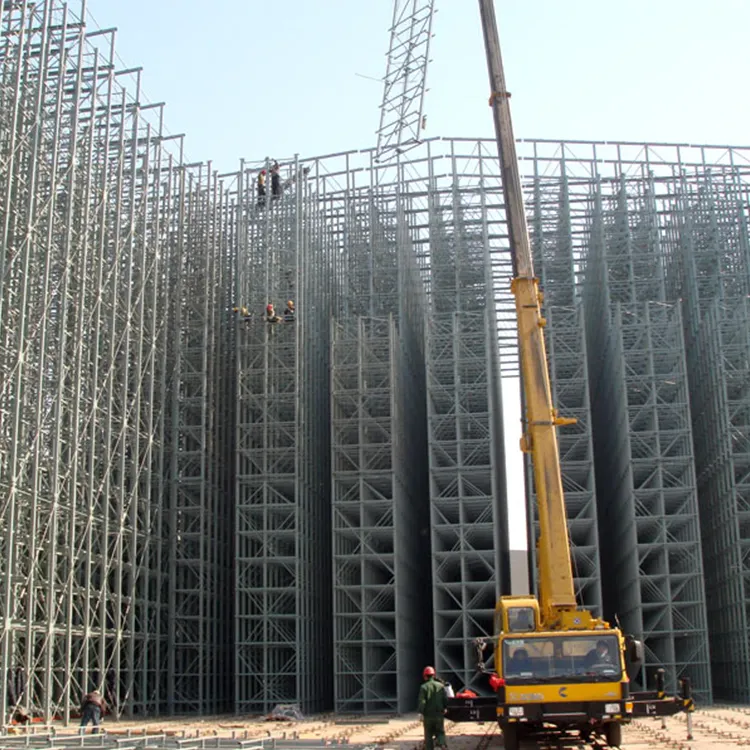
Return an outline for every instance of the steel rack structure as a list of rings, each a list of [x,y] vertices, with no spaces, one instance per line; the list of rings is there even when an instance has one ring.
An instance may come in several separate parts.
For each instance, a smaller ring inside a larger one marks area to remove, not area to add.
[[[747,530],[750,493],[750,410],[748,406],[748,384],[750,380],[750,306],[746,297],[727,304],[716,301],[708,305],[694,344],[701,353],[695,364],[692,378],[697,463],[700,468],[698,487],[702,503],[703,552],[706,572],[707,612],[712,635],[711,662],[715,695],[721,699],[742,700],[750,693],[750,662],[747,615],[748,551],[750,540]]]
[[[100,689],[116,715],[151,714],[179,710],[217,711],[226,706],[226,637],[221,631],[227,604],[215,595],[229,583],[229,548],[210,529],[225,527],[227,497],[209,489],[227,485],[221,467],[215,466],[222,397],[210,391],[211,363],[221,366],[214,313],[191,295],[220,280],[228,265],[220,253],[217,190],[209,165],[196,171],[183,163],[180,138],[171,138],[163,128],[163,106],[143,102],[139,69],[116,69],[113,31],[90,30],[67,5],[50,0],[42,3],[4,2],[0,24],[0,179],[4,187],[0,208],[0,486],[2,490],[2,675],[0,701],[11,716],[19,706],[47,719],[70,720],[87,689]],[[196,597],[192,583],[197,580],[207,585]],[[217,252],[208,260],[206,245]]]
[[[359,315],[384,319],[393,314],[404,355],[411,361],[401,371],[419,379],[420,337],[408,334],[426,325],[426,366],[430,496],[432,508],[432,595],[437,607],[434,619],[434,655],[437,671],[457,685],[476,684],[471,638],[492,633],[492,612],[506,572],[505,512],[501,504],[503,460],[499,391],[500,363],[511,372],[517,369],[513,302],[509,290],[510,270],[497,166],[491,141],[429,141],[389,165],[376,162],[374,150],[337,154],[308,161],[327,228],[335,239],[333,307],[337,322],[337,358],[361,340],[353,325]],[[352,380],[338,379],[334,361],[334,463],[341,460],[353,436],[345,438],[342,424],[354,416],[343,410],[343,402],[362,395]],[[416,264],[427,298],[427,314],[408,312],[405,301],[416,302],[413,283],[406,285],[402,253],[393,251],[400,231],[409,239]],[[337,702],[350,694],[361,702],[370,668],[362,671],[361,656],[337,662]],[[383,366],[385,341],[379,335],[361,344],[373,367]],[[356,585],[356,575],[337,557],[334,587],[342,592]],[[334,497],[357,500],[349,476],[334,468]],[[351,522],[336,520],[334,538],[351,538],[362,531]],[[354,652],[359,653],[360,633],[337,623],[347,635]],[[410,554],[415,541],[400,541],[394,549],[396,557]],[[399,410],[379,416],[394,441],[393,420]],[[348,622],[362,620],[346,601]],[[414,700],[411,694],[399,688],[398,702]],[[370,692],[372,707],[384,691]],[[364,503],[369,496],[363,490],[358,502]],[[376,340],[382,356],[374,357]]]
[[[711,701],[708,636],[688,390],[680,307],[657,302],[628,306],[616,302],[613,311],[613,324],[601,362],[592,366],[594,434],[597,445],[597,483],[600,494],[600,536],[609,540],[613,549],[604,565],[606,580],[610,581],[609,601],[625,629],[643,639],[647,650],[642,680],[653,680],[653,670],[665,666],[672,691],[679,676],[690,676],[696,695]]]
[[[141,92],[141,71],[117,66],[113,31],[91,28],[63,1],[6,0],[0,7],[0,633],[0,702],[7,720],[21,707],[48,721],[73,719],[83,692],[98,687],[119,715],[267,711],[279,702],[299,702],[304,710],[399,711],[409,709],[423,660],[456,685],[486,689],[473,673],[472,638],[491,633],[495,597],[507,589],[507,517],[499,378],[517,374],[517,348],[503,207],[494,140],[432,139],[378,162],[378,148],[282,162],[283,196],[258,201],[257,175],[269,162],[242,162],[235,174],[219,176],[210,163],[188,162],[181,137],[168,135],[161,104],[149,104]],[[648,649],[647,680],[658,665],[691,677],[701,699],[748,700],[750,680],[746,614],[748,482],[749,149],[662,144],[520,141],[519,150],[549,324],[547,334],[557,406],[580,421],[560,436],[577,580],[583,602],[644,636]],[[287,299],[296,302],[295,322],[266,323],[262,312],[269,301],[281,313]]]
[[[604,561],[606,580],[618,582],[605,591],[605,613],[619,614],[624,627],[642,637],[647,648],[642,680],[650,680],[654,669],[666,665],[672,690],[677,690],[676,679],[689,673],[697,695],[711,701],[708,637],[689,398],[680,305],[667,305],[664,260],[653,176],[629,181],[622,174],[617,179],[593,185],[590,252],[586,262],[584,305],[587,312],[589,351],[605,352],[598,360],[589,360],[601,536],[613,541]]]
[[[363,189],[347,196],[347,215],[342,249],[346,258],[337,277],[348,308],[334,325],[331,378],[332,400],[332,453],[335,691],[335,710],[348,713],[407,712],[414,707],[414,676],[431,659],[430,640],[429,559],[426,430],[424,391],[424,331],[425,297],[416,254],[409,239],[408,223],[398,191],[384,198],[376,191]]]
[[[164,397],[170,365],[166,355],[169,249],[160,224],[159,207],[171,190],[169,160],[160,143],[160,108],[143,112],[136,73],[127,83],[113,67],[112,34],[100,39],[104,53],[89,43],[85,26],[61,3],[10,3],[2,5],[0,61],[0,227],[0,475],[2,503],[2,675],[0,704],[11,712],[21,705],[47,718],[69,719],[84,692],[95,685],[105,693],[117,714],[164,710],[168,696],[165,673],[168,644],[163,495],[166,455]]]
[[[278,703],[298,702],[306,713],[330,707],[332,699],[331,606],[331,541],[329,395],[330,284],[331,268],[326,228],[307,181],[299,180],[277,201],[270,193],[259,201],[255,187],[259,167],[242,167],[237,179],[238,228],[236,256],[235,304],[249,309],[234,320],[237,358],[235,524],[235,712],[268,712]],[[286,300],[296,302],[296,318],[269,323],[263,315],[266,304],[274,304],[280,316]],[[295,174],[296,165],[285,166]]]
[[[722,700],[745,701],[750,694],[750,654],[747,633],[747,567],[750,451],[748,447],[750,400],[748,361],[748,301],[750,293],[750,245],[748,241],[748,186],[746,176],[737,168],[726,168],[707,174],[679,175],[674,184],[671,215],[666,227],[667,264],[673,295],[683,298],[697,472],[706,577],[707,613],[711,637],[711,662],[715,695]]]
[[[226,250],[224,222],[227,196],[210,164],[183,165],[177,172],[176,221],[171,240],[173,248],[172,282],[174,323],[170,345],[176,376],[172,381],[170,490],[169,513],[169,637],[168,680],[173,689],[168,700],[169,713],[213,713],[230,710],[230,678],[231,599],[225,595],[231,583],[231,476],[225,456],[232,445],[230,429],[233,404],[227,397],[234,382],[227,311],[230,306],[229,287],[231,257]]]
[[[500,372],[492,248],[501,238],[492,222],[491,205],[498,197],[484,179],[482,160],[476,175],[460,174],[461,162],[453,153],[451,161],[452,173],[443,184],[431,162],[428,202],[430,283],[430,311],[427,324],[427,405],[432,539],[432,579],[436,670],[456,685],[484,689],[483,679],[475,670],[474,639],[492,635],[495,603],[500,592],[508,589],[507,522],[504,506],[504,469],[501,425]]]
[[[398,344],[398,331],[394,319],[359,318],[334,334],[332,371],[334,594],[335,709],[345,713],[407,712],[413,708],[414,690],[412,676],[428,661],[429,603],[425,594],[429,580],[426,538],[428,508],[423,483],[425,461],[423,436],[424,410],[418,391],[409,389],[407,380],[415,376],[406,370]]]

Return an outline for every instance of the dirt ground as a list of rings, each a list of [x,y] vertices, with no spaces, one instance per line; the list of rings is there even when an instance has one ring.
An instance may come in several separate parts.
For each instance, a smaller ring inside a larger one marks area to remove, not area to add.
[[[324,746],[344,746],[351,744],[377,744],[385,749],[412,750],[419,748],[422,736],[421,725],[416,715],[394,718],[337,717],[330,714],[292,722],[269,722],[257,718],[227,717],[208,717],[199,721],[179,720],[154,720],[146,722],[113,721],[105,719],[105,727],[109,733],[142,732],[190,737],[203,736],[232,736],[245,739],[268,737],[291,740],[311,740]],[[714,707],[709,709],[700,709],[693,714],[693,740],[687,740],[686,716],[680,715],[667,719],[666,728],[662,729],[661,720],[636,720],[624,729],[622,747],[628,750],[711,750],[736,747],[750,747],[750,707]],[[495,750],[503,747],[501,733],[493,724],[447,724],[448,750]],[[527,742],[523,749],[533,750],[545,746]],[[578,745],[579,748],[603,747],[599,745]],[[552,747],[575,747],[575,744],[556,745]]]

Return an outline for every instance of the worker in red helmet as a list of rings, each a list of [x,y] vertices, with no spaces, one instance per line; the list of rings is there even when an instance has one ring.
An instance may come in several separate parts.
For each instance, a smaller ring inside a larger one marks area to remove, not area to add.
[[[278,323],[282,321],[282,318],[276,314],[273,304],[269,303],[266,307],[266,313],[265,318],[267,323]]]
[[[435,669],[431,666],[426,666],[423,671],[423,682],[419,690],[418,705],[419,713],[423,722],[425,743],[425,750],[434,750],[435,745],[446,750],[446,742],[444,726],[444,719],[447,707],[447,697],[444,684],[436,679]]]

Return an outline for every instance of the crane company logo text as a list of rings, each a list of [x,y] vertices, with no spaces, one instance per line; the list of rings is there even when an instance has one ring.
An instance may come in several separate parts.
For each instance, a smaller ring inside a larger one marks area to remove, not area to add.
[[[511,693],[509,697],[510,701],[530,701],[543,700],[544,696],[540,693]]]

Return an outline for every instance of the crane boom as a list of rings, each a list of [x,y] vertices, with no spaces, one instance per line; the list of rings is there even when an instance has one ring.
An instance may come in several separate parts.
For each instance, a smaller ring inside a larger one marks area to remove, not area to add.
[[[500,162],[514,276],[512,287],[516,306],[521,369],[526,411],[523,450],[531,453],[537,500],[540,529],[538,553],[540,614],[543,628],[569,626],[571,619],[564,614],[576,611],[576,605],[556,431],[557,426],[574,422],[559,418],[553,406],[543,332],[545,321],[541,312],[541,297],[534,272],[509,103],[502,61],[493,0],[479,0],[491,91],[490,103],[492,107]]]
[[[652,692],[632,693],[629,685],[643,663],[643,644],[576,604],[556,427],[576,422],[558,417],[553,405],[543,332],[542,299],[534,272],[507,91],[504,76],[493,0],[479,0],[491,90],[490,104],[493,111],[513,266],[512,292],[515,300],[522,382],[525,399],[525,427],[521,448],[532,456],[540,532],[538,540],[539,596],[500,596],[495,611],[494,672],[488,673],[496,698],[471,698],[448,709],[453,720],[483,720],[496,718],[502,730],[505,750],[519,750],[525,737],[575,733],[576,739],[600,735],[609,747],[621,747],[623,725],[631,720],[637,704],[639,715],[657,714],[664,715],[694,710],[688,682],[684,682],[681,698],[666,698],[662,685]],[[479,671],[487,673],[483,653],[487,642],[482,638],[476,640]]]

